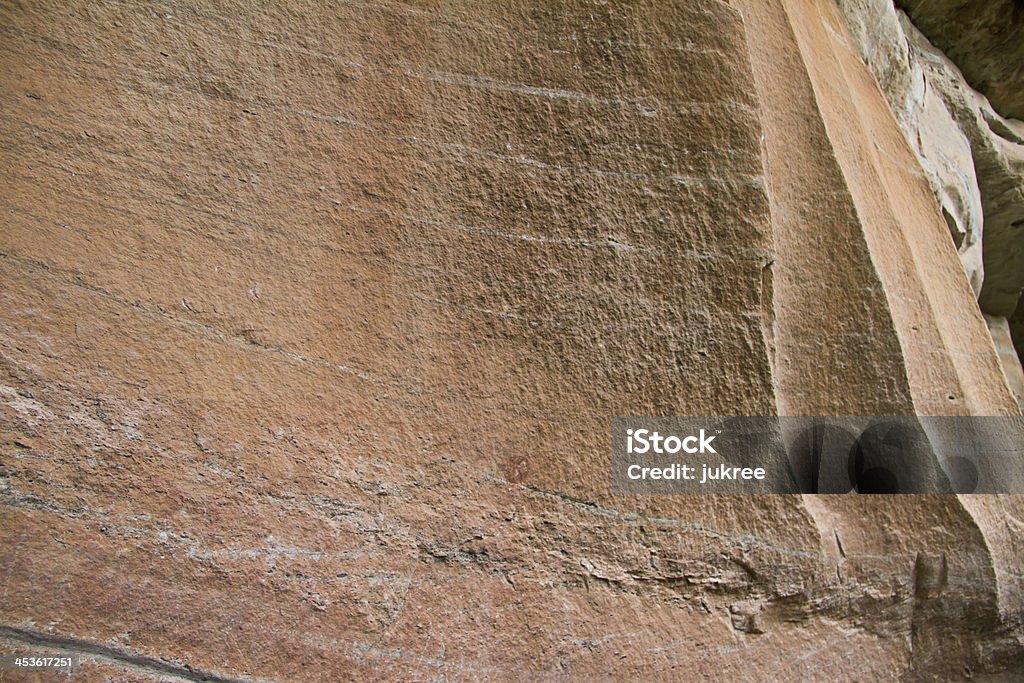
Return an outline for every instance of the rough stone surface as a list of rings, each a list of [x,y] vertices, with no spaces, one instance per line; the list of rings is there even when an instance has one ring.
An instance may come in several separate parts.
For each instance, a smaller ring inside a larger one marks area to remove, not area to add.
[[[1024,120],[1024,35],[1024,3],[1018,0],[896,0],[897,4],[907,12],[914,22],[934,44],[957,63],[971,85],[986,95],[1004,116]]]
[[[902,15],[889,0],[839,0],[856,46],[877,80],[920,163],[939,202],[973,289],[980,294],[984,277],[982,251],[983,209],[970,140],[961,127],[961,123],[950,110],[948,99],[962,84],[958,71],[924,42],[912,42],[907,33],[914,29],[901,20]]]
[[[645,5],[593,2],[294,3],[43,2],[0,4],[0,169],[0,283],[0,645],[83,654],[82,680],[555,679],[928,680],[1021,673],[1023,597],[1020,497],[810,496],[624,497],[609,491],[608,419],[615,414],[1016,414],[1017,408],[932,190],[870,73],[858,59],[836,6],[808,0],[681,0]]]
[[[856,46],[884,92],[935,193],[981,307],[994,326],[992,332],[997,344],[1008,319],[1024,318],[1024,311],[1016,313],[1024,286],[1024,122],[1000,117],[986,98],[969,86],[957,66],[938,50],[889,0],[839,0]],[[1020,356],[1001,354],[1009,383],[1020,373]],[[1018,348],[1024,348],[1024,337],[1016,335]]]
[[[996,350],[999,355],[1007,380],[1008,385],[1019,404],[1024,405],[1024,372],[1019,361],[1013,341],[1011,329],[1007,319],[1002,317],[985,316]]]

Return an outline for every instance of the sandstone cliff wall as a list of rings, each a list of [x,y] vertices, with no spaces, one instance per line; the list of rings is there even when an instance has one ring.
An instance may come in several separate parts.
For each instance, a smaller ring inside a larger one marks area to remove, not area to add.
[[[80,678],[274,680],[583,678],[910,680],[1021,671],[1021,504],[1018,497],[614,496],[609,489],[608,417],[618,414],[1018,414],[993,344],[926,174],[831,1],[679,0],[658,3],[522,2],[190,4],[0,2],[1,153],[0,308],[0,637],[5,645],[85,654]]]
[[[840,4],[851,30],[854,44],[879,83],[940,204],[943,213],[987,320],[1010,386],[1019,402],[1024,402],[1024,378],[1019,359],[1024,353],[1024,307],[1020,304],[1024,281],[1024,252],[1021,229],[1024,224],[1024,122],[1001,116],[983,94],[974,90],[954,63],[938,50],[889,0],[841,0]],[[1019,12],[1001,3],[908,3],[914,17],[940,41],[956,36],[961,49],[953,51],[974,79],[1005,111],[1016,112],[1008,99],[1006,84],[1017,82],[1009,70],[1020,67],[1012,35],[1020,31]],[[993,72],[983,78],[974,59],[982,59]],[[997,64],[995,53],[1000,45],[1007,46]],[[967,53],[968,41],[977,47]]]

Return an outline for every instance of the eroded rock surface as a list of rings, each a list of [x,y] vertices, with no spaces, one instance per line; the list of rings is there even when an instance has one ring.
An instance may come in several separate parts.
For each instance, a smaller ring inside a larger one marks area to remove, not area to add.
[[[1004,116],[1024,120],[1024,71],[1020,68],[1024,55],[1024,5],[1018,0],[987,0],[983,2],[973,2],[966,0],[897,0],[897,4],[907,12],[914,22],[934,44],[957,63],[971,85],[986,95]]]
[[[992,335],[998,347],[1006,325],[1019,329],[1024,312],[1017,313],[1024,287],[1024,122],[1002,117],[985,96],[972,89],[957,66],[970,67],[972,58],[986,54],[995,43],[990,40],[960,45],[957,65],[932,45],[903,12],[895,8],[889,0],[839,0],[855,44],[878,82],[925,172],[939,203],[982,309],[992,322]],[[998,33],[1018,32],[1024,23],[1014,21],[1015,12],[993,13],[987,25],[998,25]],[[915,8],[911,14],[934,28],[936,18],[929,13],[940,11],[944,3],[909,4]],[[1009,384],[1016,388],[1021,355],[1001,355]],[[1021,63],[1012,50],[1001,55],[998,62],[1004,69]],[[979,5],[946,2],[945,7],[959,5],[962,14],[982,13]],[[963,16],[948,31],[982,30],[965,28]],[[1018,349],[1024,349],[1024,335],[1015,334]],[[1024,399],[1018,387],[1015,392],[1020,402]]]
[[[1017,409],[927,178],[850,42],[839,11],[829,3],[681,0],[643,6],[594,2],[306,3],[291,5],[45,2],[0,4],[0,152],[3,158],[0,313],[0,641],[7,647],[82,653],[81,680],[221,677],[226,680],[704,678],[743,680],[919,680],[1020,671],[1022,603],[1020,498],[807,496],[627,497],[610,493],[608,423],[613,414],[1014,414]]]

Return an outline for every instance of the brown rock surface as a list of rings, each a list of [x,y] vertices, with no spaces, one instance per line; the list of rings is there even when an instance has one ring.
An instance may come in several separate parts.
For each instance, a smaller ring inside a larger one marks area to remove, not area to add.
[[[890,0],[838,0],[851,31],[854,49],[858,50],[881,87],[936,196],[989,325],[997,349],[1007,346],[1007,329],[1021,353],[999,353],[1009,385],[1016,387],[1022,372],[1019,358],[1024,356],[1024,305],[1020,305],[1024,276],[1024,122],[1000,116],[987,99],[968,84],[957,65],[937,50]],[[943,3],[932,3],[915,13],[939,11]],[[1004,65],[1020,64],[1020,60],[1005,54],[1001,59]],[[1006,21],[1004,31],[1019,31],[1019,25]],[[984,53],[990,44],[981,42],[975,51]],[[962,55],[962,64],[969,67],[971,54]]]
[[[946,679],[1021,667],[1021,501],[1016,497],[614,496],[609,489],[608,419],[615,414],[1015,414],[1016,406],[935,199],[871,75],[844,42],[845,28],[834,5],[806,0],[682,0],[646,5],[623,3],[355,2],[328,8],[316,3],[0,3],[2,226],[0,234],[0,644],[83,654],[82,680],[219,677],[228,680],[639,678],[766,680]]]

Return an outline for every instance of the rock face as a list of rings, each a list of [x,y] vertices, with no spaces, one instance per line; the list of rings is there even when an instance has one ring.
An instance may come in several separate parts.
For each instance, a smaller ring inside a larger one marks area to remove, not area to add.
[[[958,64],[970,84],[988,97],[996,108],[1005,116],[1024,120],[1024,71],[1021,66],[1024,55],[1024,5],[1018,0],[987,0],[983,2],[971,2],[967,0],[897,0],[897,4],[908,13],[916,26],[940,49]]]
[[[609,417],[663,414],[1018,414],[941,209],[956,207],[966,245],[973,234],[970,177],[947,183],[941,208],[914,152],[852,44],[838,6],[803,0],[682,0],[646,5],[583,2],[282,4],[33,2],[0,5],[0,151],[3,155],[0,314],[0,640],[6,648],[81,653],[80,680],[254,680],[616,678],[923,680],[1021,673],[1023,597],[1020,497],[618,496],[610,492]]]
[[[997,346],[1006,342],[1004,328],[1014,327],[1019,354],[1002,354],[1004,369],[1019,401],[1024,405],[1024,387],[1019,386],[1020,359],[1024,353],[1024,305],[1018,311],[1024,286],[1024,122],[1002,117],[983,95],[971,88],[956,65],[933,46],[889,0],[839,0],[855,44],[886,96],[938,199],[962,261],[988,320]],[[906,3],[914,16],[934,27],[936,20],[929,12],[953,5],[963,6],[962,13],[974,13],[961,3],[928,3]],[[1003,33],[1021,33],[1024,23],[1007,20],[1005,11],[998,25]],[[1019,67],[1023,60],[1014,58],[1012,51],[1000,57],[1000,68]],[[965,16],[956,20],[939,12],[951,22],[947,32],[965,32]],[[982,58],[996,41],[981,41]],[[970,51],[962,63],[973,64]],[[939,22],[938,35],[945,35]]]

